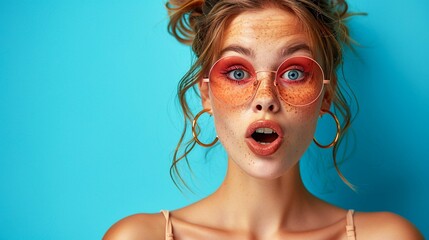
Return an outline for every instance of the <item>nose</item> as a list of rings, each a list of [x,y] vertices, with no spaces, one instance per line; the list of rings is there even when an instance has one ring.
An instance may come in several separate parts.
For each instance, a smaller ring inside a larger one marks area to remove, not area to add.
[[[273,72],[264,72],[258,74],[258,81],[260,81],[258,89],[257,89],[253,103],[253,108],[254,112],[265,111],[274,113],[279,111],[280,107],[280,103],[277,94],[276,86],[274,84],[273,79],[275,75]]]

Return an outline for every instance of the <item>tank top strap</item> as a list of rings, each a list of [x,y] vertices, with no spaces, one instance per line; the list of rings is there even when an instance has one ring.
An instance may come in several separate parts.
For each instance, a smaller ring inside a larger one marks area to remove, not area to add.
[[[173,235],[172,229],[172,225],[169,212],[168,210],[161,210],[161,211],[164,216],[166,221],[165,234],[165,240],[174,240]]]
[[[347,212],[347,222],[346,229],[347,239],[350,240],[356,240],[355,230],[354,221],[353,217],[354,211],[355,210],[351,209]]]

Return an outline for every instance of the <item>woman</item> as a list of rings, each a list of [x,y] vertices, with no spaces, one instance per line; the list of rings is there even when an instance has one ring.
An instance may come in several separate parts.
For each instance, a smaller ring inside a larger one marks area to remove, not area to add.
[[[219,140],[228,154],[228,167],[225,179],[217,191],[205,199],[184,208],[170,212],[166,211],[156,214],[139,214],[127,217],[114,225],[105,235],[104,240],[130,239],[346,239],[424,239],[411,223],[393,213],[357,213],[337,207],[317,198],[307,191],[302,182],[299,170],[299,160],[313,140],[318,146],[326,148],[333,147],[335,164],[338,144],[350,122],[351,114],[344,97],[338,87],[336,70],[342,59],[341,44],[350,45],[350,39],[344,21],[349,15],[346,2],[340,1],[285,0],[281,1],[234,0],[215,1],[190,0],[186,1],[172,1],[167,5],[170,11],[170,30],[179,41],[192,45],[197,60],[180,84],[179,95],[185,115],[193,120],[193,141],[186,146],[184,155],[178,157],[177,150],[172,168],[181,180],[176,165],[196,143],[209,148]],[[337,124],[337,133],[331,144],[320,143],[313,139],[318,117],[325,114],[334,118]],[[199,137],[198,119],[203,114],[211,114],[214,119],[217,136],[213,143],[203,143]],[[192,119],[184,94],[193,86],[198,86],[204,108]],[[342,124],[331,110],[331,104],[343,118]],[[350,186],[348,182],[339,171],[340,177]],[[179,144],[184,138],[186,127]]]

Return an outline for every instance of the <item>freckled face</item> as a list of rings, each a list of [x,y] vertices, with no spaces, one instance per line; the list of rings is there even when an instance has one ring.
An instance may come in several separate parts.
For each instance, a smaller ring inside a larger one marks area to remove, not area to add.
[[[267,72],[259,72],[257,77],[261,82],[253,98],[244,104],[237,106],[225,104],[218,100],[208,88],[201,91],[208,91],[209,101],[203,102],[205,108],[212,109],[218,137],[224,147],[233,166],[254,177],[268,179],[273,179],[281,176],[297,163],[311,142],[322,103],[322,96],[313,103],[304,107],[295,107],[287,104],[278,95],[273,83],[274,77],[273,73]],[[293,56],[305,56],[314,58],[310,40],[297,17],[289,12],[274,8],[244,12],[233,19],[226,30],[220,58],[230,56],[239,56],[250,62],[256,71],[261,70],[275,71],[284,60]],[[280,147],[273,153],[267,156],[262,156],[252,151],[246,143],[246,131],[251,123],[262,119],[269,120],[278,123],[284,134]],[[229,101],[233,103],[236,96],[231,95]]]

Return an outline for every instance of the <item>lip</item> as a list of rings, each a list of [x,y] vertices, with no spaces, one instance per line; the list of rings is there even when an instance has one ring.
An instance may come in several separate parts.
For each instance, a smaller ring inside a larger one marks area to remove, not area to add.
[[[277,151],[281,144],[283,140],[283,132],[279,124],[274,121],[270,120],[259,120],[250,124],[247,129],[245,137],[246,139],[246,143],[252,152],[256,154],[262,156],[268,156],[273,154]],[[251,136],[258,128],[270,128],[274,130],[278,135],[277,139],[270,143],[265,145],[261,144],[254,140]]]

